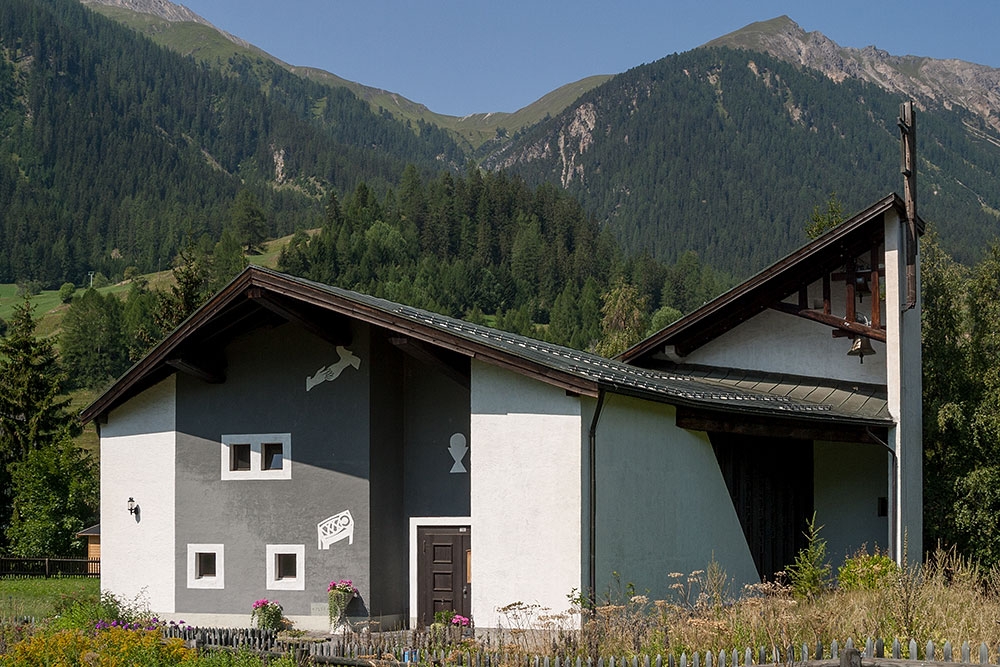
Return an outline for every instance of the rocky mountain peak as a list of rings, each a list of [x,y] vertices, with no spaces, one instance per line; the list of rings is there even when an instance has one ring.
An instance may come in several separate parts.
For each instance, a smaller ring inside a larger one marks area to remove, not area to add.
[[[81,0],[83,4],[92,5],[101,5],[120,8],[140,13],[152,15],[170,22],[189,22],[198,23],[212,28],[234,43],[250,48],[250,43],[218,28],[202,17],[186,7],[166,0]]]
[[[866,80],[885,89],[917,100],[918,106],[937,105],[947,108],[961,106],[982,117],[995,129],[1000,130],[1000,69],[954,59],[942,60],[910,55],[896,56],[874,45],[858,48],[841,46],[818,31],[807,32],[786,15],[755,23],[706,43],[706,47],[722,46],[731,48],[763,52],[785,61],[818,70],[838,82],[850,77]]]

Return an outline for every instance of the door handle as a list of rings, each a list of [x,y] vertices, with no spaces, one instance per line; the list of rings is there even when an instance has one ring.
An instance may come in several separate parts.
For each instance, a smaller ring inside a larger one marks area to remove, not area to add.
[[[468,589],[467,585],[464,585],[462,589],[462,593],[463,597],[464,598],[468,596]]]

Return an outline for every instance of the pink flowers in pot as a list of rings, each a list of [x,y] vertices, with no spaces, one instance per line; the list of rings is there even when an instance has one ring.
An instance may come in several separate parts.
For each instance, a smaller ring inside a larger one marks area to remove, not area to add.
[[[451,619],[451,625],[459,627],[468,627],[470,624],[470,619],[459,614],[455,614]]]
[[[352,597],[358,594],[357,588],[353,584],[351,580],[341,580],[339,581],[331,581],[328,587],[328,592],[334,592],[349,593]]]
[[[252,604],[251,619],[257,628],[272,630],[281,630],[283,626],[282,620],[283,610],[281,606],[278,602],[265,599],[259,599]]]

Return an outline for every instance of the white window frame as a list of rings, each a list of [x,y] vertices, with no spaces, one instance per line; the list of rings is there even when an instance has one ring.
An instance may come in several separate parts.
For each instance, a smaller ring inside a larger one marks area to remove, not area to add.
[[[225,589],[225,573],[224,544],[204,544],[188,543],[187,548],[187,589]],[[214,553],[216,557],[216,576],[197,578],[197,553]]]
[[[221,480],[272,480],[291,479],[292,458],[291,453],[291,433],[271,433],[269,434],[222,434],[221,439]],[[263,469],[263,447],[265,443],[282,443],[282,469],[267,470]],[[231,470],[231,455],[230,446],[239,444],[250,444],[250,470]]]
[[[266,549],[266,590],[305,590],[305,544],[267,544]],[[289,578],[277,579],[277,558],[278,554],[292,554],[296,556],[296,576],[293,580]]]

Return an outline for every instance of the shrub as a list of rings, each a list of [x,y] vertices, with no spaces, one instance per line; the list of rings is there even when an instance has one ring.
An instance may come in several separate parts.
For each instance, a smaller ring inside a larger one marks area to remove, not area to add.
[[[60,287],[58,293],[60,300],[64,303],[69,303],[72,299],[76,291],[76,287],[73,283],[65,282]]]
[[[871,591],[885,589],[894,583],[899,570],[898,566],[892,558],[876,549],[875,553],[869,555],[864,545],[838,569],[838,587],[845,591],[859,590],[864,591]]]
[[[826,557],[826,541],[819,536],[822,526],[816,526],[816,517],[815,512],[811,519],[807,521],[807,528],[804,534],[808,540],[806,546],[798,552],[793,563],[785,567],[794,595],[801,598],[814,599],[829,588],[831,567]]]
[[[282,607],[278,602],[265,599],[259,599],[252,604],[251,620],[257,628],[264,630],[281,630],[283,626],[282,619]]]
[[[118,627],[98,631],[92,637],[79,630],[63,630],[55,632],[40,632],[14,645],[10,652],[0,659],[2,667],[38,667],[54,665],[139,665],[151,667],[166,667],[193,660],[197,657],[193,651],[184,647],[183,640],[175,639],[163,640],[159,631],[133,631]]]
[[[123,600],[109,592],[103,592],[99,598],[87,597],[73,600],[53,624],[54,628],[60,630],[72,630],[91,631],[102,625],[125,625],[137,623],[148,614],[144,604],[138,598],[130,601]]]

